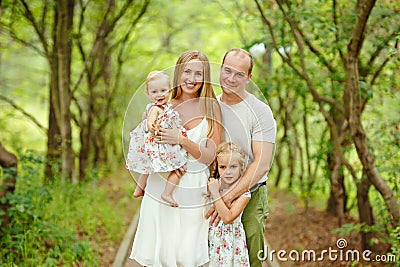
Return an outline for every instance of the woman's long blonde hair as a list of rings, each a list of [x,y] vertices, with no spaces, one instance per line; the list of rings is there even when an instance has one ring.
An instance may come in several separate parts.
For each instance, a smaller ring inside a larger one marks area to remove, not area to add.
[[[197,59],[203,62],[203,83],[201,87],[198,92],[199,99],[200,103],[200,107],[202,112],[205,116],[208,123],[208,127],[207,136],[210,137],[214,134],[214,122],[216,121],[214,104],[217,103],[216,97],[211,83],[210,66],[209,61],[206,55],[200,51],[194,50],[188,50],[181,54],[175,66],[173,83],[172,92],[172,98],[178,98],[182,94],[182,90],[180,86],[180,82],[182,75],[187,63],[192,60]]]

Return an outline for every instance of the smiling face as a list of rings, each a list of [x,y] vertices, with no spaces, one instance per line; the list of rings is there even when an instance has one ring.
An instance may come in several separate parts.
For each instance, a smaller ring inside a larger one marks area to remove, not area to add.
[[[220,177],[221,181],[221,189],[226,189],[233,185],[241,176],[242,174],[242,164],[240,159],[240,155],[236,153],[225,153],[223,154],[218,156],[216,160],[217,160],[217,165],[218,173]]]
[[[182,94],[186,94],[192,96],[196,96],[196,98],[199,94],[199,91],[203,84],[204,78],[204,71],[203,62],[198,59],[195,59],[191,60],[184,66],[183,71],[181,75],[180,82],[180,87],[182,91]]]
[[[251,58],[247,55],[241,52],[233,51],[227,54],[221,67],[220,79],[220,83],[224,94],[235,97],[235,95],[243,98],[245,94],[245,87],[247,83],[249,83],[251,77],[251,73],[248,74],[251,63]]]
[[[162,76],[160,76],[148,81],[147,84],[147,88],[146,92],[151,101],[152,102],[156,105],[162,105],[166,103],[169,99],[169,95],[171,90],[170,88],[170,84],[169,79],[166,78]]]

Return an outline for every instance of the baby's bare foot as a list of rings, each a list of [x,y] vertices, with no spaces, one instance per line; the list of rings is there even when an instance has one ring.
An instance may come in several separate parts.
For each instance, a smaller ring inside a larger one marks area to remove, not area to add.
[[[138,186],[136,186],[133,196],[136,198],[144,196],[144,190]]]
[[[171,207],[178,207],[178,204],[171,195],[164,193],[161,196],[161,198],[169,204],[170,204]]]

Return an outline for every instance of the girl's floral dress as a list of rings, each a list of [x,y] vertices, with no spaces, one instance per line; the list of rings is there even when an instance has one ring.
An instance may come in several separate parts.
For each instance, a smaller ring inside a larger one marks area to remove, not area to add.
[[[187,153],[180,145],[162,144],[158,144],[154,134],[147,129],[147,117],[133,130],[130,133],[130,142],[126,162],[126,168],[133,171],[144,174],[148,174],[156,172],[169,172],[178,169],[187,163]],[[158,117],[158,119],[162,128],[172,128],[173,122],[174,122],[185,136],[186,130],[182,125],[178,113],[173,109],[171,103],[162,105],[163,111]],[[146,115],[154,104],[151,103],[146,106]]]
[[[221,220],[217,226],[211,225],[209,229],[209,246],[210,258],[209,267],[239,267],[250,266],[245,233],[241,220],[242,214],[239,215],[232,223],[226,224]],[[242,195],[250,198],[251,195],[249,190]]]

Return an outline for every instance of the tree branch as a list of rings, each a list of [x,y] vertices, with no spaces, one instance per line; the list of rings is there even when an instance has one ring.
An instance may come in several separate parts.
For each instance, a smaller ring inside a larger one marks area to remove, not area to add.
[[[34,16],[25,0],[20,0],[24,8],[25,12],[24,16],[32,25],[38,35],[39,38],[42,44],[43,48],[45,52],[46,58],[50,57],[49,56],[48,46],[47,41],[44,35],[44,33],[36,21]]]
[[[342,162],[343,164],[347,169],[350,173],[353,178],[354,181],[356,182],[358,178],[357,179],[357,175],[354,169],[351,165],[344,157],[344,155],[340,155],[342,156]]]
[[[334,125],[332,117],[327,113],[322,104],[322,98],[324,98],[325,102],[333,103],[336,101],[324,96],[319,95],[311,81],[310,77],[308,76],[307,71],[306,65],[304,59],[304,47],[303,42],[304,40],[299,38],[299,36],[305,38],[300,34],[296,34],[298,31],[295,24],[287,14],[279,0],[277,2],[279,7],[290,27],[293,33],[296,43],[299,48],[299,53],[302,77],[306,83],[314,99],[318,104],[320,109],[324,116],[330,124]],[[336,104],[332,107],[340,107],[340,104]],[[339,112],[343,111],[343,109],[339,108]],[[266,19],[265,15],[263,15],[265,18]]]
[[[227,16],[231,18],[236,27],[238,31],[239,36],[243,45],[244,43],[245,45],[246,41],[243,32],[240,26],[239,21],[229,10],[224,7],[224,6],[220,1],[216,0],[215,2],[219,5],[222,10]],[[237,6],[238,5],[236,1],[235,0]]]
[[[46,56],[45,52],[44,52],[38,47],[33,44],[26,41],[17,36],[17,35],[12,29],[10,25],[5,25],[2,23],[0,23],[0,24],[4,30],[6,30],[10,37],[15,41],[21,44],[26,47],[33,49],[36,52],[41,56]]]
[[[336,31],[335,33],[336,43],[339,43],[341,37],[340,34],[338,25],[337,8],[336,0],[333,0],[333,19]],[[338,48],[338,49],[340,57],[344,66],[346,65],[345,61],[346,63],[345,57],[342,50],[341,49],[339,45]]]
[[[358,19],[353,31],[350,41],[348,44],[348,54],[347,58],[358,58],[359,54],[361,50],[364,39],[366,26],[367,26],[368,19],[375,4],[376,0],[363,0],[365,1],[360,0],[358,3],[359,8]]]
[[[336,101],[332,98],[324,96],[318,95],[319,100],[320,100],[327,103],[331,105],[337,110],[341,113],[344,114],[345,111],[343,106],[338,102]]]
[[[376,58],[378,57],[382,50],[388,46],[390,41],[394,38],[395,38],[397,33],[400,32],[400,26],[393,31],[393,33],[386,37],[381,44],[379,44],[377,48],[371,56],[366,65],[367,67],[369,66],[370,68],[373,64]]]
[[[40,30],[44,35],[45,33],[45,19],[47,14],[48,0],[44,0],[43,4],[42,17],[41,15],[40,25],[41,27],[40,26]]]
[[[302,66],[303,70],[298,69],[292,62],[290,57],[287,57],[280,53],[278,53],[283,61],[291,67],[296,73],[300,77],[306,82],[316,102],[320,104],[320,108],[324,109],[323,108],[321,102],[322,101],[326,102],[333,105],[339,112],[343,112],[344,110],[335,100],[327,97],[323,97],[318,94],[314,88],[309,77],[307,75],[305,71],[304,56],[299,56],[302,61]],[[275,50],[278,51],[278,48],[275,35],[271,23],[267,18],[262,9],[261,5],[255,0],[255,2],[260,13],[263,21],[267,26],[269,30],[272,39],[273,45]],[[282,8],[278,0],[278,4],[280,7],[282,12],[284,12],[285,18],[287,20],[293,31],[295,30],[292,25],[290,20]],[[293,33],[297,43],[301,50],[302,45],[300,41],[295,33]],[[329,116],[326,112],[325,115]],[[302,53],[302,51],[299,52]]]
[[[0,96],[0,100],[2,100],[7,103],[11,105],[12,107],[20,112],[32,122],[41,130],[47,135],[48,130],[35,119],[37,118],[34,117],[23,109],[23,108],[19,106],[12,100],[5,96],[1,95]]]

